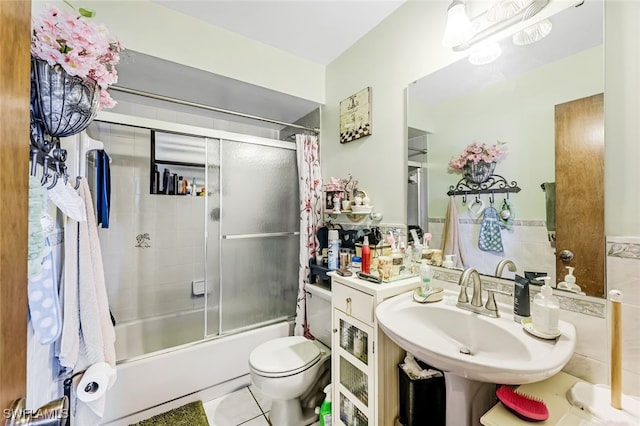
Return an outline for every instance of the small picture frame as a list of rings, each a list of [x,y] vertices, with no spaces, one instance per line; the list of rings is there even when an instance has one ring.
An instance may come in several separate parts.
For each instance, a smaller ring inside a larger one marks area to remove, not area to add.
[[[340,206],[341,200],[345,198],[345,194],[344,191],[325,191],[325,211],[331,211],[336,210],[340,210]],[[334,204],[334,199],[337,199],[338,205]]]
[[[368,136],[372,134],[371,113],[371,87],[367,87],[340,102],[340,143],[346,143]]]

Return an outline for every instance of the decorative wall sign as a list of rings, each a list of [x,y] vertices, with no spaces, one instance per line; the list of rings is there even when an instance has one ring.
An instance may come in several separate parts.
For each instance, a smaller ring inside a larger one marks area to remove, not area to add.
[[[372,134],[371,121],[371,87],[367,87],[353,95],[340,102],[340,143],[346,143]]]

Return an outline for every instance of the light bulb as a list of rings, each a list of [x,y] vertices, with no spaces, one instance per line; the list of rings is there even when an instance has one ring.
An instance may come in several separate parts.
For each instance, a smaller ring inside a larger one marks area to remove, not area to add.
[[[461,0],[454,0],[449,7],[447,11],[448,18],[442,42],[445,47],[454,47],[465,43],[471,39],[474,34],[474,27],[466,13],[464,2]]]

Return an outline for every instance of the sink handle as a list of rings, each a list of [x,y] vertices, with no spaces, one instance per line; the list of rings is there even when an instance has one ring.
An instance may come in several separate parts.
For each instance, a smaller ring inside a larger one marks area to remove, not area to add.
[[[488,310],[497,312],[498,311],[497,306],[495,300],[495,293],[504,294],[502,295],[511,296],[513,295],[513,293],[496,289],[486,289],[488,293],[487,303],[486,301],[485,308]]]
[[[467,303],[470,301],[469,300],[466,289],[467,288],[466,285],[462,285],[459,292],[458,301],[460,303]]]

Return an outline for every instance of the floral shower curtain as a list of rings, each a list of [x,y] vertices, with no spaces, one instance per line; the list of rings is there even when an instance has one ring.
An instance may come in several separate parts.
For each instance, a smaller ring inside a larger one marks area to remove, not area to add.
[[[313,338],[308,329],[306,311],[306,296],[305,287],[309,280],[309,259],[315,257],[316,251],[319,246],[316,234],[317,230],[322,224],[321,210],[322,204],[322,186],[319,156],[318,137],[310,135],[303,135],[297,134],[296,139],[297,163],[299,179],[300,215],[300,240],[299,263],[299,282],[294,335],[303,335],[308,338]]]

